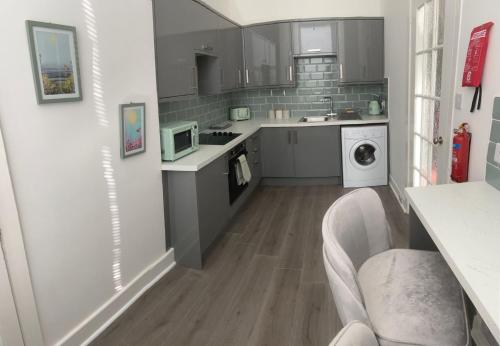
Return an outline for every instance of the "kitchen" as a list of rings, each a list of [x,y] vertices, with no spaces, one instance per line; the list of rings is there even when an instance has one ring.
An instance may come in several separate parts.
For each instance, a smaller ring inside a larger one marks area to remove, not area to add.
[[[344,186],[361,186],[359,179],[372,180],[373,185],[387,185],[387,114],[383,114],[387,96],[387,83],[384,79],[383,18],[339,19],[271,23],[241,28],[201,3],[180,1],[176,2],[157,2],[155,6],[158,82],[162,139],[165,203],[169,210],[170,230],[177,262],[197,269],[202,269],[202,255],[223,232],[227,225],[260,183],[265,185],[342,184],[342,158],[359,149],[358,155],[372,157],[365,144],[355,141],[357,146],[341,153],[341,125],[380,125],[380,136],[376,162],[361,167],[366,173],[359,174],[361,163],[344,177]],[[238,181],[239,157],[244,157],[250,180]],[[197,26],[179,30],[178,21]],[[186,218],[187,210],[198,216],[198,220]],[[182,14],[191,21],[183,21]]]
[[[498,57],[500,53],[494,23],[499,19],[496,1],[402,0],[316,0],[307,4],[296,0],[125,0],[121,6],[89,0],[70,0],[66,3],[6,0],[0,7],[11,15],[3,21],[2,52],[0,98],[0,303],[0,345],[382,345],[386,344],[453,345],[498,345],[500,330],[498,297],[499,260],[497,254],[500,194],[500,98]]]

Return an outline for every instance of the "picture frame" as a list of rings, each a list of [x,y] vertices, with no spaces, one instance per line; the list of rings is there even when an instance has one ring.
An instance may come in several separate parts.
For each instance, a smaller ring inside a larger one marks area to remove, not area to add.
[[[26,24],[32,69],[35,85],[36,96],[38,104],[42,104],[64,102],[73,102],[82,100],[81,80],[80,76],[76,29],[76,27],[49,23],[27,20]]]
[[[121,157],[125,158],[146,152],[146,132],[145,128],[146,124],[146,112],[145,103],[130,103],[128,104],[122,104],[119,106],[120,112],[120,130],[121,152]]]

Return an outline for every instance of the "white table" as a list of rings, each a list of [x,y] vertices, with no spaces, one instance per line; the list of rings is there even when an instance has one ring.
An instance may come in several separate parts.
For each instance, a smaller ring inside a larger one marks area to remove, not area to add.
[[[417,188],[407,188],[406,192],[412,209],[418,217],[460,283],[496,339],[500,343],[500,192],[485,182],[443,185]]]

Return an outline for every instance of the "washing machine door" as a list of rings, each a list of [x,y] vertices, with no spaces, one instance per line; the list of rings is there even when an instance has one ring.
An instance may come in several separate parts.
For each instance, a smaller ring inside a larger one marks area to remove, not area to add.
[[[380,159],[381,151],[379,147],[375,142],[368,140],[361,140],[353,145],[350,152],[350,160],[352,165],[357,168],[362,170],[367,169],[372,169],[377,166]]]

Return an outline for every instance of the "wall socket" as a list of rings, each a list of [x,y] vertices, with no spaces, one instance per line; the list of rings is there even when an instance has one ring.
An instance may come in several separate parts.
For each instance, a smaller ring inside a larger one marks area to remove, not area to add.
[[[496,143],[495,150],[494,161],[499,164],[500,164],[500,143]]]

